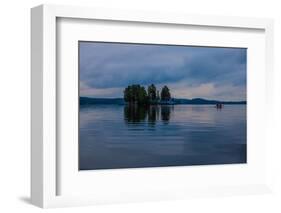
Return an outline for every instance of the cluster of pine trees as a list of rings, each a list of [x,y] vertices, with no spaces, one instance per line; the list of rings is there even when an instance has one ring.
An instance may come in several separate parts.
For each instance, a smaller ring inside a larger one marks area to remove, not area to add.
[[[130,103],[142,105],[147,104],[156,104],[160,102],[161,101],[169,101],[171,98],[170,89],[166,86],[165,86],[161,89],[161,93],[159,96],[159,92],[154,84],[149,85],[147,89],[147,91],[143,86],[136,84],[127,87],[124,91],[124,98],[125,102]]]

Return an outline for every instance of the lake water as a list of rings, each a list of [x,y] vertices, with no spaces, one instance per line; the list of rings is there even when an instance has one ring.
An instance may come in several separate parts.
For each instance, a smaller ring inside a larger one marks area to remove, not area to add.
[[[221,109],[217,109],[212,105],[186,105],[137,107],[118,105],[93,105],[80,108],[80,129],[79,152],[79,170],[149,167],[172,166],[197,165],[222,164],[246,163],[246,105],[226,105]]]

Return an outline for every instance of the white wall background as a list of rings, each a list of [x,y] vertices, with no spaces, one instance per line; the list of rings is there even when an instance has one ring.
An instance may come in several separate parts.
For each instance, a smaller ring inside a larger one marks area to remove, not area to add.
[[[73,5],[105,7],[128,9],[150,10],[166,12],[181,12],[195,14],[208,14],[275,18],[275,24],[275,114],[274,118],[275,127],[272,131],[272,168],[274,172],[274,193],[269,195],[192,199],[188,200],[150,203],[126,204],[74,208],[68,209],[52,209],[46,211],[59,212],[67,211],[72,212],[80,211],[87,212],[120,212],[124,213],[139,212],[226,212],[281,212],[281,154],[281,137],[279,133],[281,129],[281,81],[281,63],[279,59],[281,55],[281,3],[277,0],[210,0],[174,0],[170,1],[158,0],[141,0],[137,1],[131,0],[82,0],[78,1],[70,0],[43,1],[35,0],[2,0],[0,10],[0,24],[1,28],[0,35],[0,93],[1,97],[0,112],[0,142],[1,146],[0,151],[0,212],[36,212],[41,210],[29,204],[30,152],[30,82],[30,8],[44,3],[69,4]]]

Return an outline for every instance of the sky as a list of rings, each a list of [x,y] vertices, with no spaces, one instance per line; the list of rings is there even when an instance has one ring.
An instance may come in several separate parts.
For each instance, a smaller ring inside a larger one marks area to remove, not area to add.
[[[246,100],[246,82],[247,52],[246,48],[226,48],[185,46],[173,45],[158,45],[98,42],[79,42],[79,64],[80,86],[80,96],[86,97],[107,98],[118,98],[123,97],[123,91],[128,85],[135,84],[139,84],[146,87],[153,83],[159,91],[165,85],[169,86],[172,98],[202,98],[215,100],[232,101]]]

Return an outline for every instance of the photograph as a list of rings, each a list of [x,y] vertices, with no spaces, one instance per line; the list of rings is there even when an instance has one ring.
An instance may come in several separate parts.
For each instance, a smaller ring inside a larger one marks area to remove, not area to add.
[[[78,143],[79,170],[124,169],[156,167],[213,165],[224,164],[247,164],[247,48],[200,46],[169,44],[128,43],[92,41],[78,41],[79,101],[79,139]]]

